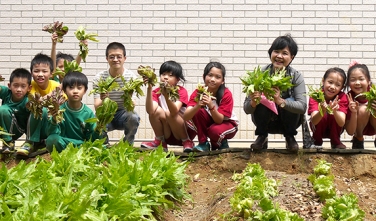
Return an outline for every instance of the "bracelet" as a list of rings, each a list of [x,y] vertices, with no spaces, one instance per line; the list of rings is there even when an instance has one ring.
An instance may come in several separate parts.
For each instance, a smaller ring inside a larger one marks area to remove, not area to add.
[[[211,108],[209,108],[209,112],[210,111],[214,110],[215,106],[215,105]]]

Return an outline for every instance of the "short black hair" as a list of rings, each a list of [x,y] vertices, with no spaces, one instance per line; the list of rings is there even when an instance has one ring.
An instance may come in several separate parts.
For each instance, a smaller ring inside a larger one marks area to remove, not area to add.
[[[86,75],[80,72],[74,71],[66,74],[63,80],[62,85],[63,91],[65,91],[68,86],[81,85],[83,85],[85,88],[86,91],[88,88],[88,79]]]
[[[277,37],[273,42],[271,46],[268,51],[269,57],[270,59],[271,57],[271,55],[274,50],[280,50],[286,48],[284,47],[288,47],[290,52],[294,59],[298,52],[298,48],[297,44],[290,34],[285,34],[287,35]]]
[[[174,76],[180,80],[180,81],[184,82],[185,80],[185,78],[183,74],[183,69],[181,65],[178,62],[170,60],[165,62],[161,65],[159,72],[160,77],[164,72],[171,72],[173,76]]]
[[[62,59],[66,60],[70,62],[74,60],[74,57],[70,54],[63,53],[59,51],[56,56],[56,66],[61,59]]]
[[[32,73],[34,65],[40,64],[44,64],[49,65],[50,71],[52,74],[53,70],[53,62],[52,58],[45,54],[39,53],[32,59],[31,63],[30,70]]]
[[[13,82],[14,78],[26,78],[29,85],[31,85],[32,76],[30,72],[27,69],[23,68],[18,68],[14,70],[13,70],[10,76],[10,80],[9,80],[11,84]]]
[[[110,50],[115,49],[119,49],[123,50],[123,55],[126,56],[126,51],[125,46],[121,43],[117,42],[113,42],[109,44],[106,49],[106,57],[108,57],[109,51]]]

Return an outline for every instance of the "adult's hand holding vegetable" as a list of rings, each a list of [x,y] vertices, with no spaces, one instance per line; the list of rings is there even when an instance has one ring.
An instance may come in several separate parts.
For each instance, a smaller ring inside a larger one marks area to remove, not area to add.
[[[102,93],[100,94],[100,98],[103,102],[104,99],[109,97],[109,93],[107,92],[106,93]]]
[[[281,92],[279,88],[278,87],[274,87],[271,89],[275,92],[273,96],[273,100],[278,106],[282,104],[284,102],[285,102],[283,98],[281,96]]]
[[[259,103],[259,102],[261,99],[261,93],[258,91],[254,91],[252,94],[252,91],[249,95],[249,97],[251,101],[251,105],[252,107],[256,107]]]

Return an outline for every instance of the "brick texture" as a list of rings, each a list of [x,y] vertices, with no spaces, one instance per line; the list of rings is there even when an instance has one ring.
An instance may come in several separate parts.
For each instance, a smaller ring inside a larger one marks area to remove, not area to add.
[[[7,79],[12,70],[19,67],[29,68],[30,61],[35,54],[41,52],[50,54],[51,42],[49,33],[41,31],[42,27],[55,21],[63,21],[70,29],[63,43],[57,45],[57,50],[76,55],[78,51],[78,43],[73,33],[81,25],[86,26],[89,32],[98,32],[100,43],[89,42],[90,51],[86,63],[82,64],[83,71],[91,80],[96,73],[108,67],[104,55],[106,45],[113,41],[122,42],[127,49],[127,59],[125,67],[134,71],[139,64],[150,65],[158,69],[162,62],[172,59],[181,63],[187,78],[186,86],[190,93],[202,79],[203,68],[210,59],[218,59],[227,67],[226,85],[233,91],[235,103],[235,111],[240,120],[239,131],[234,139],[243,140],[253,140],[255,128],[250,117],[244,114],[242,107],[245,96],[241,91],[240,76],[257,66],[269,63],[267,51],[275,37],[290,32],[299,45],[299,51],[292,65],[305,75],[306,83],[318,86],[326,69],[337,65],[346,71],[351,60],[356,59],[368,65],[373,79],[375,74],[375,5],[372,0],[298,0],[271,1],[267,0],[221,0],[195,0],[191,1],[173,0],[145,0],[141,1],[131,0],[84,0],[68,1],[48,0],[44,1],[32,0],[13,1],[0,0],[0,73]],[[140,114],[141,123],[137,136],[137,140],[152,139],[153,135],[144,106],[145,100],[142,96],[137,102],[136,111]],[[113,140],[122,137],[121,130],[111,133]],[[84,101],[93,108],[93,98],[85,96]],[[284,139],[279,134],[269,139]],[[300,129],[297,139],[301,139]]]

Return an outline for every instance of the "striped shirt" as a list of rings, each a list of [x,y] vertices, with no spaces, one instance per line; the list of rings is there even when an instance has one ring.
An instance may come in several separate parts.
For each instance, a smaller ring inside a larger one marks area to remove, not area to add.
[[[124,109],[124,101],[122,97],[120,96],[122,96],[124,92],[122,91],[110,91],[109,94],[109,98],[114,101],[118,104],[118,110],[123,109]],[[100,79],[107,79],[110,75],[109,70],[105,70],[105,71],[99,73],[94,77],[93,82],[93,88],[97,88],[98,87],[97,84]],[[137,77],[133,72],[129,70],[124,68],[123,76],[126,81],[130,80],[131,78],[135,78]],[[122,87],[124,86],[123,82],[121,78],[117,78],[115,81]],[[100,94],[94,94],[94,99],[99,98],[100,98]]]

